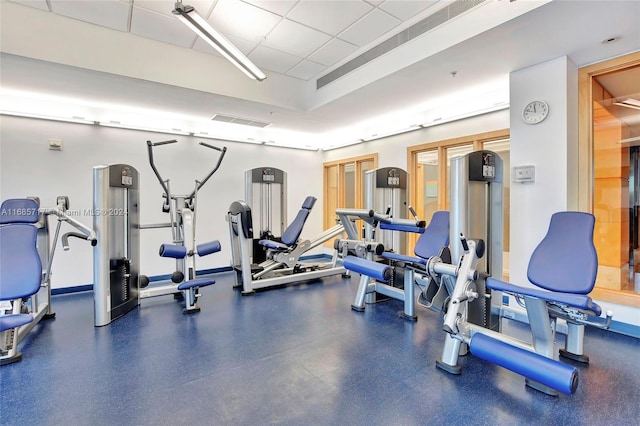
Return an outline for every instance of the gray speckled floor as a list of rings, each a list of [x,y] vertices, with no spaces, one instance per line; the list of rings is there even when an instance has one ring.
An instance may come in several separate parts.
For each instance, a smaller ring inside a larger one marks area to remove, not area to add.
[[[463,374],[454,377],[434,368],[445,338],[439,315],[418,307],[418,323],[406,322],[397,316],[403,306],[394,300],[367,307],[366,313],[355,313],[349,309],[357,286],[356,279],[329,278],[320,283],[303,284],[244,297],[232,289],[232,273],[216,275],[217,285],[202,289],[201,313],[183,317],[180,304],[168,296],[143,300],[139,308],[108,326],[93,328],[92,293],[80,293],[53,297],[56,319],[39,324],[21,345],[23,361],[0,368],[0,417],[2,425],[195,425],[257,425],[261,424],[366,425],[484,424],[605,425],[635,424],[640,417],[640,375],[638,367],[640,340],[604,331],[587,330],[584,351],[592,358],[589,366],[575,364],[581,376],[577,392],[571,396],[550,397],[525,387],[524,378],[469,355],[461,359]],[[521,326],[509,326],[510,332],[521,333]]]

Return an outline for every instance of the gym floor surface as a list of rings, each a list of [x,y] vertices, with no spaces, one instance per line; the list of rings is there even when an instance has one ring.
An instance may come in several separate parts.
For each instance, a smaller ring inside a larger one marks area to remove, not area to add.
[[[526,387],[523,377],[469,355],[461,358],[462,374],[455,377],[435,368],[435,361],[441,354],[445,334],[441,329],[441,316],[417,306],[418,322],[407,322],[398,316],[403,304],[393,300],[368,306],[363,314],[350,310],[357,287],[357,278],[343,279],[339,276],[244,297],[232,289],[232,273],[216,274],[217,285],[202,289],[201,313],[184,317],[181,304],[166,296],[143,300],[141,306],[108,326],[93,327],[93,298],[90,292],[54,296],[55,320],[41,322],[21,344],[22,362],[0,367],[0,419],[2,425],[40,424],[45,425],[246,425],[278,424],[301,425],[580,425],[591,424],[616,425],[634,424],[640,417],[640,377],[638,366],[640,339],[588,328],[585,337],[585,352],[592,360],[588,366],[563,360],[579,368],[580,382],[575,395],[551,397]],[[505,323],[504,331],[522,335],[522,325]]]

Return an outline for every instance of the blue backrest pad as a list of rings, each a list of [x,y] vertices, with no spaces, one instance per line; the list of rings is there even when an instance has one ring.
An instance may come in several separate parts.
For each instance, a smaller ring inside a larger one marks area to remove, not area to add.
[[[38,213],[39,205],[34,199],[8,199],[3,201],[0,207],[0,224],[17,223],[36,223],[38,220]]]
[[[423,258],[427,258],[438,255],[441,248],[449,245],[449,211],[436,211],[433,215],[431,220],[424,232],[419,238],[414,249],[415,255]]]
[[[304,201],[299,212],[294,220],[287,228],[283,233],[281,237],[281,242],[289,246],[293,245],[298,239],[300,235],[310,211],[315,203],[316,202],[316,198],[312,196],[308,196]]]
[[[587,294],[594,288],[598,265],[597,255],[593,241],[593,235],[595,219],[592,214],[581,212],[559,212],[552,215],[548,231],[546,235],[533,252],[528,267],[528,278],[531,283],[548,290],[580,294]]]
[[[301,208],[305,209],[310,210],[312,209],[317,199],[315,198],[317,197],[309,196],[308,195],[304,201],[301,207]]]
[[[42,265],[36,246],[37,238],[37,230],[34,225],[24,224],[0,225],[0,300],[11,300],[31,296],[38,291],[41,283]]]
[[[301,209],[294,220],[287,228],[283,233],[281,237],[281,242],[289,246],[295,243],[298,239],[300,235],[302,230],[310,211],[306,209]]]

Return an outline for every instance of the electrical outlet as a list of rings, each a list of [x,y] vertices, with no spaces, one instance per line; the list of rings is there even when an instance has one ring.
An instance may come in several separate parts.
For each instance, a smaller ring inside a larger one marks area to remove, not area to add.
[[[57,139],[50,138],[48,141],[49,150],[56,150],[61,151],[63,147],[63,140],[61,139]]]

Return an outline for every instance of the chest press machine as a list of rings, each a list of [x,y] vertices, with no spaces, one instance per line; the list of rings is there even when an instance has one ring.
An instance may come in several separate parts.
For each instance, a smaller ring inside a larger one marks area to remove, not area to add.
[[[59,196],[56,208],[41,208],[38,198],[16,199],[5,200],[0,207],[0,366],[19,361],[22,356],[17,350],[19,344],[40,321],[55,317],[51,303],[51,269],[61,227],[64,221],[75,228],[80,232],[67,232],[60,237],[65,251],[69,249],[69,238],[73,237],[89,240],[94,247],[97,242],[95,232],[76,220],[67,213],[69,202],[67,197]],[[48,219],[49,215],[58,218],[52,245]]]

